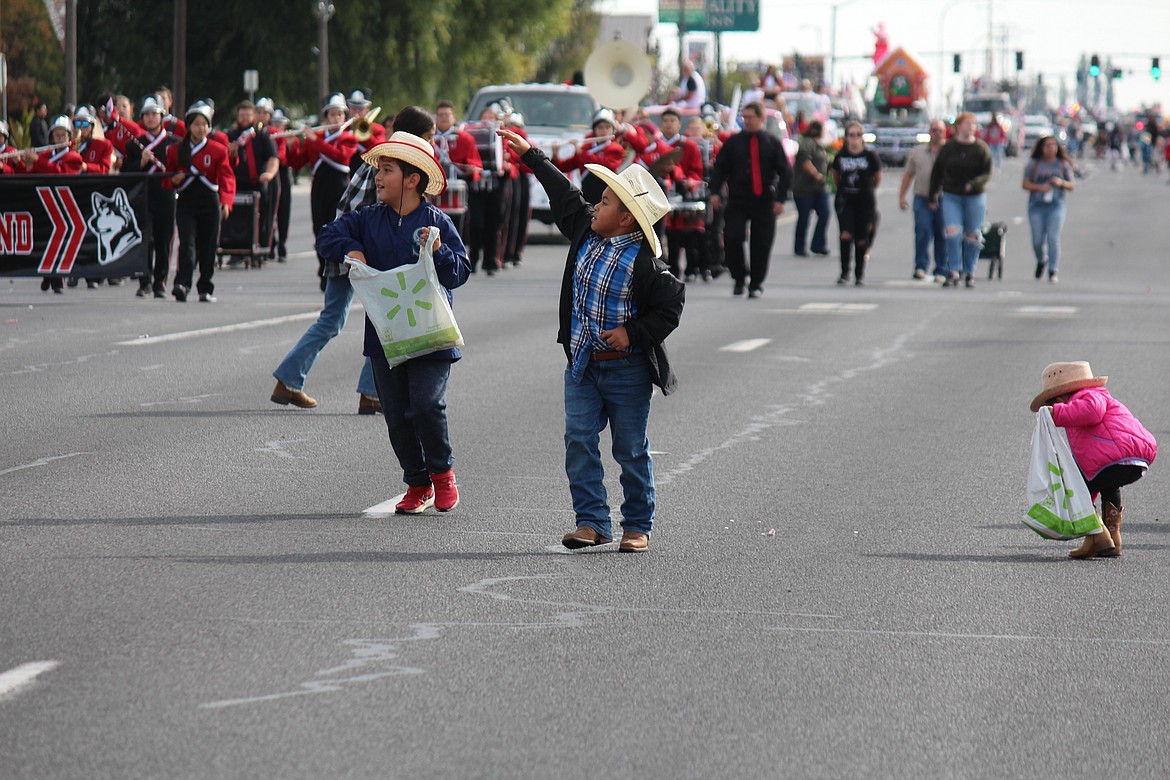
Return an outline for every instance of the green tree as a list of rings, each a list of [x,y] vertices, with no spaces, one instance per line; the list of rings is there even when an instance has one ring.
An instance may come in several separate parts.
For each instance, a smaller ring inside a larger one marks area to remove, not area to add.
[[[42,0],[4,0],[2,21],[4,26],[0,30],[0,49],[5,53],[8,68],[9,110],[11,114],[22,116],[35,98],[40,97],[53,110],[59,110],[63,101],[64,87],[64,52],[57,38]]]

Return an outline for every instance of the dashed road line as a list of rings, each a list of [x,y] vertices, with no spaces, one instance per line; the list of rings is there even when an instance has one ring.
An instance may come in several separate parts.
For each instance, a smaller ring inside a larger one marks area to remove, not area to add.
[[[1017,308],[1015,315],[1021,317],[1044,318],[1059,318],[1072,317],[1078,312],[1078,308],[1073,306],[1024,306]]]
[[[77,456],[94,454],[91,452],[76,452],[63,455],[43,457],[33,462],[12,467],[6,469],[0,470],[0,476],[26,469],[47,465],[53,461],[71,458]]]
[[[26,663],[0,674],[0,698],[1,698],[34,681],[38,676],[59,666],[59,661],[52,660]]]
[[[720,347],[720,351],[736,352],[741,353],[753,351],[772,342],[771,338],[757,338],[739,341]]]
[[[876,310],[879,305],[874,303],[851,303],[829,302],[810,302],[799,306],[795,311],[798,313],[851,315]]]
[[[254,329],[293,322],[317,319],[320,315],[320,309],[315,311],[279,317],[187,331],[178,332],[156,336],[144,336],[131,340],[115,342],[118,346],[135,346],[150,345],[206,336]]]

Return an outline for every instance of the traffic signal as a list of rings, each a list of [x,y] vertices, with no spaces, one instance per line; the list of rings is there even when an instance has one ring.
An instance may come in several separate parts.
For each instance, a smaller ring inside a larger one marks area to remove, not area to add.
[[[1150,71],[1151,75],[1155,81],[1159,80],[1161,75],[1160,62],[1160,57],[1153,57]]]
[[[1024,52],[1018,50],[1015,52],[1016,68],[1017,71],[1022,71],[1024,68]]]
[[[957,74],[957,73],[961,73],[961,55],[957,53],[953,55],[953,72]]]
[[[1089,72],[1090,76],[1095,77],[1099,76],[1101,68],[1100,67],[1100,59],[1098,55],[1095,54],[1091,56],[1090,61]]]
[[[1114,79],[1117,80],[1121,79],[1123,75],[1123,72],[1121,68],[1112,68],[1109,75]]]

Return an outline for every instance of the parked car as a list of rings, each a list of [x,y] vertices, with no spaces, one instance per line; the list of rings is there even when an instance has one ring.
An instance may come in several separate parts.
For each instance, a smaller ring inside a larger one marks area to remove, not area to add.
[[[1026,154],[1038,140],[1056,134],[1052,124],[1046,115],[1028,114],[1024,118],[1022,146]]]
[[[552,156],[554,145],[582,138],[590,129],[593,116],[601,107],[585,87],[550,83],[528,83],[487,86],[479,90],[473,98],[465,115],[465,121],[477,121],[484,110],[492,104],[505,102],[524,117],[526,131],[530,142]],[[532,176],[530,201],[533,217],[546,224],[552,224],[547,193]]]
[[[974,114],[980,136],[993,117],[997,115],[1000,117],[1000,124],[1009,140],[1005,149],[1006,156],[1013,157],[1019,153],[1019,136],[1017,124],[1018,118],[1009,96],[1006,92],[969,95],[964,101],[963,110]]]
[[[910,153],[919,144],[929,142],[930,116],[923,108],[916,106],[908,109],[897,109],[878,111],[875,107],[871,112],[871,120],[864,123],[864,140],[878,155],[883,164],[890,166],[905,166]]]

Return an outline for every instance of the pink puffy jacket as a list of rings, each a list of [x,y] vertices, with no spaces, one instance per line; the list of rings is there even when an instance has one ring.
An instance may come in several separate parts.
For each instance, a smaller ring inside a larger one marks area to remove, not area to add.
[[[1074,392],[1067,403],[1054,403],[1052,411],[1054,423],[1066,430],[1073,454],[1087,481],[1091,481],[1105,468],[1111,465],[1140,462],[1147,466],[1155,460],[1157,446],[1154,438],[1129,411],[1125,406],[1111,396],[1104,387],[1091,387]]]

